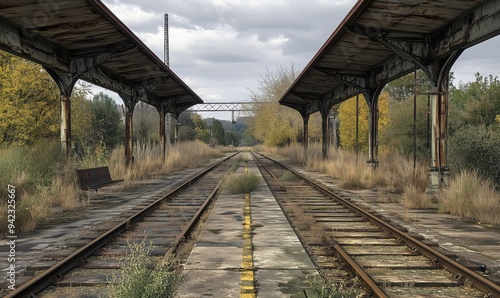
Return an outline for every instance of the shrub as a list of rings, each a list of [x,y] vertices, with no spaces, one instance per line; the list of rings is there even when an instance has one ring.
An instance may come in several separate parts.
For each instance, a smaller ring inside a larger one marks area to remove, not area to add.
[[[255,189],[259,185],[260,181],[259,177],[255,173],[251,172],[241,174],[237,175],[231,175],[227,177],[223,184],[222,188],[228,191],[233,194],[245,194],[249,193]]]
[[[152,249],[152,245],[146,246],[144,242],[128,244],[131,253],[125,258],[121,259],[121,263],[120,276],[113,276],[112,283],[110,287],[109,296],[112,298],[147,298],[166,297],[164,298],[174,297],[184,276],[179,269],[175,267],[173,260],[161,259],[155,266],[150,255]]]
[[[298,177],[293,173],[290,171],[285,171],[281,177],[280,180],[282,181],[289,182],[293,182],[298,181]]]
[[[449,145],[449,153],[450,167],[452,171],[460,172],[461,170],[476,171],[481,175],[492,179],[495,183],[500,184],[500,130],[495,130],[494,125],[488,127],[482,126],[468,126],[459,130],[450,138]]]

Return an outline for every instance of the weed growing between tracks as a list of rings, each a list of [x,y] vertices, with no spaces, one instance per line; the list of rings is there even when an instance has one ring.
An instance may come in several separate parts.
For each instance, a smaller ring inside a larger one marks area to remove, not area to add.
[[[352,298],[359,297],[360,293],[353,287],[349,287],[342,283],[330,283],[321,278],[315,278],[309,280],[311,287],[318,298]]]
[[[129,243],[130,254],[121,260],[122,264],[120,269],[119,276],[113,276],[112,284],[110,287],[109,297],[114,298],[124,298],[135,297],[139,298],[174,297],[181,282],[185,277],[172,259],[161,259],[157,264],[153,264],[153,260],[149,257],[152,249],[152,245],[146,246],[144,239],[141,244],[135,243]]]
[[[247,172],[242,174],[232,174],[227,177],[224,182],[222,188],[228,191],[233,194],[246,194],[252,191],[258,186],[260,182],[259,177],[255,173],[251,172]]]

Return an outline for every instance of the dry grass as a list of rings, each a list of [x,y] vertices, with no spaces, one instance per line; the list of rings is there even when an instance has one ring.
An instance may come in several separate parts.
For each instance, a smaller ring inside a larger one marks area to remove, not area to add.
[[[479,176],[477,172],[473,172],[463,171],[451,180],[448,189],[442,191],[438,197],[440,207],[440,211],[449,213],[461,217],[472,218],[484,223],[500,225],[500,194],[495,188],[494,183],[490,180],[484,179]]]
[[[0,181],[5,185],[9,184],[16,186],[16,232],[23,232],[32,231],[41,223],[52,217],[57,213],[85,207],[89,204],[89,194],[84,192],[80,191],[76,182],[75,169],[81,167],[78,163],[68,162],[62,167],[60,159],[60,142],[50,142],[30,148],[10,148],[1,150],[0,167]],[[129,168],[125,167],[124,161],[123,146],[113,151],[108,162],[112,178],[116,179],[123,178],[130,181],[144,179],[155,175],[170,173],[185,168],[200,166],[211,158],[221,156],[220,151],[212,148],[202,142],[189,142],[175,145],[164,164],[159,147],[149,146],[135,146],[135,164]],[[6,233],[7,227],[6,221],[0,223],[0,237]],[[3,200],[0,204],[0,214],[7,214],[7,206]],[[3,198],[4,193],[0,191]]]
[[[339,180],[341,187],[349,189],[368,189],[376,187],[381,188],[391,193],[403,193],[405,187],[412,185],[423,191],[427,188],[428,180],[427,165],[419,163],[414,171],[413,167],[413,163],[401,156],[395,155],[381,157],[379,169],[374,170],[366,164],[365,157],[361,155],[357,156],[354,152],[340,149],[331,150],[327,159],[323,160],[320,144],[310,144],[307,155],[305,154],[302,146],[298,144],[293,144],[284,148],[264,148],[265,152],[270,154],[284,156],[292,162],[300,164],[305,166],[307,170],[326,173],[331,177]]]
[[[366,164],[366,156],[362,155],[357,156],[355,152],[339,149],[330,151],[327,159],[323,161],[321,148],[321,144],[310,144],[307,157],[301,144],[293,144],[284,148],[263,148],[264,151],[269,154],[282,156],[290,160],[294,163],[304,165],[307,170],[312,171],[322,172],[339,181],[339,187],[347,189],[365,189],[378,188],[388,193],[395,194],[404,194],[400,202],[407,208],[432,208],[432,198],[425,194],[428,184],[428,166],[424,163],[417,163],[414,169],[413,162],[408,159],[399,155],[391,155],[381,156],[379,167],[375,170]]]
[[[428,209],[433,207],[433,201],[431,196],[423,191],[419,189],[414,185],[408,185],[404,187],[403,194],[402,198],[400,203],[405,207],[411,209]]]
[[[220,148],[215,149],[200,141],[195,141],[191,142],[183,142],[172,147],[164,162],[163,155],[160,146],[136,144],[134,148],[134,162],[131,166],[127,168],[124,162],[124,147],[116,148],[111,154],[109,164],[111,174],[114,179],[122,178],[128,181],[135,181],[153,177],[156,175],[171,173],[182,169],[189,168],[198,167],[212,158],[224,156]]]

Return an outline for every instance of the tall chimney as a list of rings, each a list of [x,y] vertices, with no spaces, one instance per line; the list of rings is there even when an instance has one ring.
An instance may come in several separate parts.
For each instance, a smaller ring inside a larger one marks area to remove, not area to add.
[[[169,41],[168,22],[168,15],[169,14],[165,13],[164,18],[164,62],[169,68]]]

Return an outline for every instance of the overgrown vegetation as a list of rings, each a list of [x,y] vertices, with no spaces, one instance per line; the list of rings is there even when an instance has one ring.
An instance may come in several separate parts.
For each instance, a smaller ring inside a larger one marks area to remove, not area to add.
[[[260,181],[259,176],[252,172],[246,172],[241,174],[232,174],[227,177],[224,182],[222,188],[228,191],[233,194],[245,194],[250,193],[259,185]]]
[[[486,223],[500,225],[500,192],[496,190],[492,181],[482,178],[477,171],[464,171],[453,178],[450,182],[450,186],[441,193],[438,198],[440,206],[440,210],[462,218],[462,217],[475,219],[481,222]]]
[[[146,246],[144,239],[142,243],[129,243],[130,254],[121,259],[121,268],[118,275],[113,277],[109,293],[109,298],[152,298],[163,297],[167,298],[174,297],[184,276],[181,271],[172,259],[160,258],[156,264],[150,256],[152,249],[152,245]]]
[[[308,280],[309,281],[314,292],[318,298],[353,298],[358,297],[360,293],[356,289],[355,287],[349,287],[342,283],[334,283],[328,282],[322,278],[316,278]]]
[[[304,153],[302,146],[295,144],[282,148],[263,148],[270,154],[285,156],[292,162],[304,165],[309,170],[323,172],[334,178],[339,180],[339,186],[348,189],[367,189],[375,187],[389,193],[403,194],[400,203],[407,208],[414,209],[428,209],[436,206],[431,196],[425,193],[428,183],[428,166],[419,163],[413,171],[413,162],[401,156],[395,155],[380,157],[380,167],[375,171],[366,165],[364,159],[357,157],[355,153],[341,149],[331,152],[327,160],[323,161],[321,155],[321,149],[319,144],[310,144],[307,157]],[[500,195],[493,182],[484,178],[476,172],[469,172],[465,171],[457,175],[451,180],[449,188],[443,191],[438,198],[440,210],[461,217],[472,218],[484,223],[500,225],[499,217],[500,211]]]
[[[59,141],[45,141],[29,147],[21,146],[0,149],[0,183],[5,186],[0,189],[1,198],[6,198],[8,194],[6,185],[10,184],[16,187],[16,229],[21,232],[31,231],[41,223],[61,212],[80,209],[88,204],[85,193],[80,191],[76,179],[75,170],[79,168],[102,166],[110,166],[111,176],[115,179],[123,178],[127,181],[131,181],[149,178],[156,175],[170,173],[181,169],[200,166],[211,158],[223,156],[220,150],[212,148],[200,141],[181,143],[173,147],[165,161],[164,162],[159,146],[136,146],[135,151],[136,162],[128,168],[125,165],[123,155],[123,147],[115,148],[110,156],[103,151],[95,156],[81,160],[74,158],[67,162],[62,161],[61,145]],[[0,207],[1,214],[7,214],[5,200],[1,200]],[[0,235],[5,234],[7,225],[6,221],[0,223]]]
[[[7,184],[16,187],[16,230],[22,232],[33,230],[39,224],[52,214],[55,209],[63,211],[74,210],[85,205],[84,201],[80,200],[81,194],[73,175],[73,163],[63,165],[60,159],[61,146],[59,142],[53,141],[41,141],[31,147],[10,147],[6,149],[0,149],[0,182],[2,186],[0,190],[0,197],[7,198]],[[6,200],[1,200],[0,205],[0,214],[7,214]],[[0,223],[0,235],[5,234],[7,225],[6,221]]]

